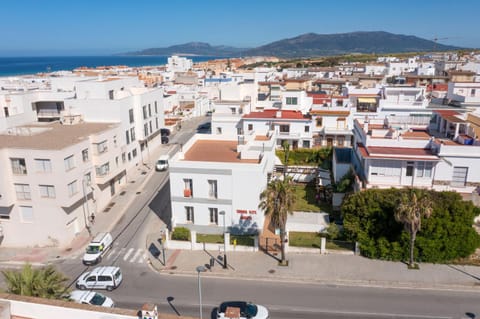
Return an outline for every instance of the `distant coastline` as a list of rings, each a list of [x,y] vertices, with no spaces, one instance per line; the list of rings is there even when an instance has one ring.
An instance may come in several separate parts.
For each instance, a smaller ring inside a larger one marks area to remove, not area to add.
[[[40,57],[0,57],[0,77],[16,76],[59,71],[71,71],[76,68],[84,66],[89,67],[123,65],[131,67],[154,66],[165,65],[169,56],[148,56],[146,55],[140,56],[110,55],[108,56],[62,56]],[[202,56],[188,55],[194,62],[199,62],[220,59],[223,57],[209,56]]]

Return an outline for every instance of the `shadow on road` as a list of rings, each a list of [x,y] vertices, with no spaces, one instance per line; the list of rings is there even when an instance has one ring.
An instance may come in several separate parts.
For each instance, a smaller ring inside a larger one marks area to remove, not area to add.
[[[171,231],[172,227],[171,226],[171,219],[172,215],[170,195],[170,183],[167,181],[164,185],[158,192],[149,204],[149,207],[166,226],[167,224],[167,228]]]
[[[167,296],[167,301],[170,306],[174,312],[175,312],[177,316],[181,316],[181,315],[176,308],[172,303],[172,302],[175,298],[171,296],[169,296],[168,298]]]

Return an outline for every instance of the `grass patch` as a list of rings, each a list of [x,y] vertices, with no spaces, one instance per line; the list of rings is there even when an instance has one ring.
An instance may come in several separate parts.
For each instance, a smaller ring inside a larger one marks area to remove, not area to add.
[[[314,184],[308,183],[310,184],[298,184],[294,185],[296,200],[296,202],[293,208],[294,211],[315,211],[317,212],[323,209],[319,204],[316,199],[316,190]]]
[[[319,233],[303,232],[289,232],[289,245],[291,246],[312,248],[316,248],[320,249],[321,245],[321,237]],[[326,250],[347,250],[352,251],[354,248],[354,243],[345,241],[331,240],[327,239],[326,244]]]
[[[223,234],[197,234],[197,243],[205,243],[222,244],[224,243],[224,239]],[[233,245],[235,240],[236,240],[236,245],[245,246],[254,246],[254,236],[246,235],[231,235],[230,238],[230,244]]]

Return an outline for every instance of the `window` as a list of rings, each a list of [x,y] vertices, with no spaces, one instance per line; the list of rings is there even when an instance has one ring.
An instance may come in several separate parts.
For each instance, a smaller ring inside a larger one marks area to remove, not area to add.
[[[149,122],[150,133],[154,132],[153,131],[152,126],[152,121]]]
[[[146,119],[147,117],[147,108],[145,104],[142,108],[143,114],[143,119]]]
[[[289,125],[280,125],[279,127],[280,133],[289,133]]]
[[[124,151],[122,154],[122,163],[125,163],[126,161],[126,154]]]
[[[16,196],[18,200],[31,200],[31,195],[30,188],[28,184],[14,184],[16,193]]]
[[[310,141],[306,140],[305,139],[302,143],[302,147],[305,148],[310,148]]]
[[[370,175],[375,176],[400,176],[401,172],[401,162],[399,161],[381,160],[372,160],[371,162],[370,171]]]
[[[221,127],[217,127],[217,134],[222,134],[222,128]]]
[[[184,197],[192,197],[193,195],[193,183],[192,179],[183,179],[184,183]]]
[[[304,132],[307,133],[309,132],[310,127],[309,126],[305,126],[304,128]]]
[[[432,174],[432,170],[433,164],[432,162],[417,162],[416,176],[419,177],[425,177],[430,178]]]
[[[411,177],[413,176],[414,166],[414,162],[407,162],[406,171],[406,175],[407,177]]]
[[[72,182],[67,185],[68,193],[69,196],[71,197],[77,193],[78,191],[77,186],[77,182],[76,180]]]
[[[127,145],[130,144],[130,139],[129,132],[127,129],[125,133],[126,133],[126,143]]]
[[[476,89],[471,89],[471,97],[475,97],[476,91]]]
[[[148,114],[150,118],[152,116],[151,105],[152,104],[148,104]]]
[[[24,158],[11,158],[10,161],[11,161],[12,171],[15,174],[20,174],[24,175],[27,174],[26,163]]]
[[[113,141],[114,147],[117,147],[117,137],[115,134],[113,137]]]
[[[236,108],[233,107],[229,109],[231,109],[232,114],[236,114]]]
[[[74,164],[74,156],[72,155],[64,159],[65,171],[68,171],[74,168],[75,167]]]
[[[134,159],[137,155],[137,149],[136,148],[132,150],[132,155]]]
[[[109,99],[112,100],[114,99],[114,90],[110,90],[109,93]]]
[[[83,162],[87,162],[89,159],[89,154],[88,149],[84,149],[83,151],[82,149],[82,158]]]
[[[343,136],[338,136],[337,139],[337,146],[342,147],[344,146],[345,141],[345,137]]]
[[[337,100],[336,101],[336,106],[338,107],[342,107],[343,105],[343,100],[339,100],[341,99]]]
[[[468,174],[468,167],[453,167],[453,172],[451,184],[453,186],[462,187],[466,185],[467,178]]]
[[[321,117],[317,117],[316,120],[316,126],[318,127],[322,127],[323,125],[323,118]]]
[[[218,198],[217,189],[217,180],[208,180],[209,190],[209,197],[212,198]]]
[[[20,209],[20,213],[21,221],[24,222],[33,222],[34,220],[33,207],[29,206],[20,206],[19,209]]]
[[[37,172],[39,172],[48,173],[52,171],[51,162],[49,159],[35,159],[35,163]]]
[[[253,124],[248,124],[248,131],[252,131],[253,129]]]
[[[155,113],[158,114],[157,100],[156,102],[155,100],[154,105]]]
[[[134,111],[133,109],[129,109],[129,122],[132,123],[134,122]]]
[[[194,208],[190,206],[185,206],[186,220],[188,222],[194,223]]]
[[[216,208],[209,208],[210,222],[210,223],[218,225],[218,209]]]
[[[109,174],[109,162],[106,163],[100,166],[96,166],[96,174],[101,177]]]
[[[159,126],[158,118],[155,118],[155,122],[156,130],[158,130]]]
[[[52,185],[39,185],[40,195],[41,197],[46,198],[55,198],[56,196],[55,191],[55,187]]]
[[[88,173],[84,175],[84,179],[82,180],[84,180],[85,186],[90,186],[91,184],[91,174],[89,171]]]
[[[146,122],[144,125],[144,136],[147,137],[148,135],[148,125]]]
[[[102,154],[108,151],[107,141],[106,140],[99,143],[94,143],[94,145],[96,148],[97,154]]]
[[[287,97],[286,100],[286,104],[289,105],[297,105],[298,103],[298,98],[296,97]]]
[[[135,142],[136,137],[135,139],[135,128],[131,128],[130,131],[130,135],[132,143],[134,140]]]

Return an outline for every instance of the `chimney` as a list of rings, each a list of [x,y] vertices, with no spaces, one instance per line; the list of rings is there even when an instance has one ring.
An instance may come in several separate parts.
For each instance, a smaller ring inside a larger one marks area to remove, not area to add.
[[[363,125],[363,129],[366,134],[368,134],[369,128],[369,123],[368,119],[365,119]]]

